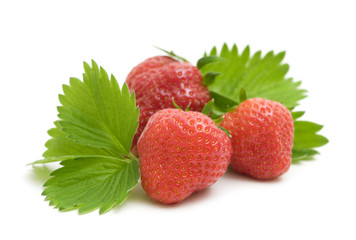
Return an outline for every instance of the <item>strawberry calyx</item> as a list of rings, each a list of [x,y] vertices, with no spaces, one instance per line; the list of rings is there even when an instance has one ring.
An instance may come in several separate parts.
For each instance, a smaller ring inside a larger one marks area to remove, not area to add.
[[[208,64],[218,62],[224,61],[224,57],[214,56],[204,56],[198,60],[196,66],[199,70],[201,69]],[[210,71],[204,74],[203,75],[203,84],[206,86],[212,85],[217,76],[221,75],[221,72],[216,72]],[[187,59],[178,55],[172,51],[168,51],[159,47],[155,46],[155,48],[159,49],[165,53],[170,57],[176,60],[190,63]]]
[[[217,127],[226,133],[229,138],[231,138],[232,137],[228,130],[223,127],[220,125],[223,121],[224,119],[224,115],[222,115],[214,117],[211,116],[213,111],[214,101],[214,99],[211,99],[208,103],[207,102],[201,112],[203,114],[211,118]],[[174,100],[174,98],[172,98],[172,102],[175,108],[186,112],[190,110],[189,109],[190,103],[184,111],[181,107],[180,108]]]
[[[214,99],[212,99],[207,103],[206,103],[201,112],[202,113],[207,116],[210,116],[211,113],[213,108],[214,103]]]
[[[180,56],[176,54],[172,51],[168,51],[159,47],[156,46],[154,47],[162,51],[167,54],[174,59],[179,61],[188,62],[189,64],[189,61],[183,57]]]
[[[240,103],[245,102],[243,101],[247,100],[247,96],[246,91],[244,87],[241,87],[239,95],[239,99]]]
[[[225,128],[219,125],[216,126],[223,131],[229,138],[232,138],[232,136],[229,131]]]
[[[172,102],[175,108],[186,112],[187,110],[188,112],[191,104],[190,101],[188,105],[184,110],[174,101],[174,97],[172,97]]]

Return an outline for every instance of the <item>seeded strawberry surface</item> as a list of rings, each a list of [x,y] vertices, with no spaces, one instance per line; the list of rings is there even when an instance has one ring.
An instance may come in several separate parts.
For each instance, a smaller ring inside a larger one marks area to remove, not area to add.
[[[141,183],[143,188],[151,199],[167,204],[175,203],[185,199],[193,193],[209,186],[216,182],[225,172],[229,163],[232,149],[230,139],[223,131],[219,129],[211,119],[205,115],[199,112],[186,112],[176,109],[164,109],[156,113],[151,117],[142,134],[138,142],[138,151],[140,158]]]
[[[183,109],[190,105],[190,110],[197,111],[201,111],[206,103],[211,99],[208,89],[202,84],[203,78],[198,68],[189,63],[177,61],[169,57],[161,56],[157,56],[148,59],[132,69],[127,78],[126,81],[131,91],[135,91],[136,98],[136,102],[140,109],[139,126],[134,138],[133,147],[135,147],[138,139],[151,115],[159,110],[167,108],[173,108],[172,98]]]
[[[233,151],[231,161],[232,168],[239,173],[248,175],[258,179],[272,179],[281,175],[287,171],[291,164],[291,152],[293,145],[293,120],[290,111],[280,103],[260,98],[249,99],[243,102],[232,112],[225,114],[225,118],[221,125],[229,131],[232,136],[232,143]]]

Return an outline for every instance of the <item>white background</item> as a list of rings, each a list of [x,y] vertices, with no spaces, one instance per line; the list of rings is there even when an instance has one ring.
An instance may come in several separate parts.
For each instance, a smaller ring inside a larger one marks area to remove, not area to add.
[[[194,239],[355,239],[356,208],[355,185],[356,181],[355,132],[354,124],[355,100],[356,39],[355,35],[356,13],[351,1],[207,1],[149,1],[29,1],[0,1],[0,120],[1,154],[0,177],[0,217],[2,221],[0,233],[0,239]],[[289,77],[303,81],[302,88],[307,89],[309,97],[302,101],[299,110],[307,110],[303,118],[325,125],[321,133],[329,138],[330,143],[318,150],[322,153],[314,160],[292,166],[289,172],[275,181],[261,182],[237,175],[229,171],[212,187],[194,195],[180,204],[165,206],[152,202],[138,185],[123,205],[101,216],[96,212],[80,216],[75,211],[63,213],[51,208],[41,195],[42,185],[55,165],[33,168],[25,164],[40,159],[45,149],[44,144],[49,137],[46,132],[57,118],[58,95],[71,76],[82,77],[82,62],[93,59],[122,83],[131,68],[148,57],[161,54],[153,45],[177,52],[194,62],[215,44],[220,48],[225,41],[231,45],[236,42],[240,50],[249,44],[253,52],[261,49],[265,53],[271,50],[287,52],[284,62],[290,64]]]

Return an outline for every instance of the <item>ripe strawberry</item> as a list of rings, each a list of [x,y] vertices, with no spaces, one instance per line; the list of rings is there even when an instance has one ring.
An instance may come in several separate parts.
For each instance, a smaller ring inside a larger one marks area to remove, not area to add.
[[[175,203],[185,199],[193,193],[209,186],[216,182],[225,172],[229,163],[232,151],[230,138],[221,130],[220,130],[210,118],[199,112],[190,111],[186,112],[178,109],[165,109],[157,112],[150,119],[138,141],[138,151],[140,158],[141,183],[143,188],[151,199],[167,204]]]
[[[194,111],[201,111],[205,104],[211,99],[207,87],[202,84],[203,78],[198,68],[186,62],[180,62],[165,56],[157,56],[148,59],[133,68],[126,79],[129,89],[135,91],[136,98],[136,102],[140,109],[139,126],[134,138],[132,146],[135,147],[138,139],[151,115],[159,110],[167,108],[173,108],[172,97],[177,104],[177,105],[184,109],[190,104],[190,109]]]
[[[293,121],[290,111],[284,106],[277,102],[260,98],[249,99],[243,102],[232,112],[226,114],[221,126],[227,129],[232,136],[232,142],[233,152],[231,160],[231,167],[239,173],[248,175],[260,179],[272,179],[281,175],[287,171],[291,164],[291,152],[293,144],[293,134],[294,130]]]

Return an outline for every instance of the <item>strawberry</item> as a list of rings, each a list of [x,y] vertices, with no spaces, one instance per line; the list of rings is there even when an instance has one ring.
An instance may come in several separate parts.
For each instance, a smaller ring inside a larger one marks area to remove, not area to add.
[[[132,146],[135,147],[138,139],[151,115],[161,109],[169,108],[173,108],[172,97],[180,108],[186,108],[189,104],[192,111],[201,111],[205,104],[211,99],[207,87],[202,84],[203,78],[198,68],[187,62],[181,62],[165,56],[157,56],[148,59],[133,68],[127,77],[126,82],[131,91],[135,91],[136,98],[136,102],[140,109],[139,126],[134,138]]]
[[[231,161],[231,167],[239,173],[248,175],[255,178],[264,180],[276,178],[286,172],[289,168],[291,164],[291,152],[293,145],[293,134],[294,130],[293,121],[290,111],[284,106],[277,102],[261,98],[253,98],[243,102],[233,111],[226,114],[221,126],[228,130],[232,136],[232,143],[233,151]]]
[[[224,174],[228,166],[230,159],[232,150],[230,138],[220,129],[216,125],[209,117],[199,112],[187,111],[187,112],[177,109],[165,109],[157,112],[150,118],[138,141],[138,151],[140,158],[141,183],[148,196],[154,200],[167,204],[179,202],[192,194],[213,184]]]

